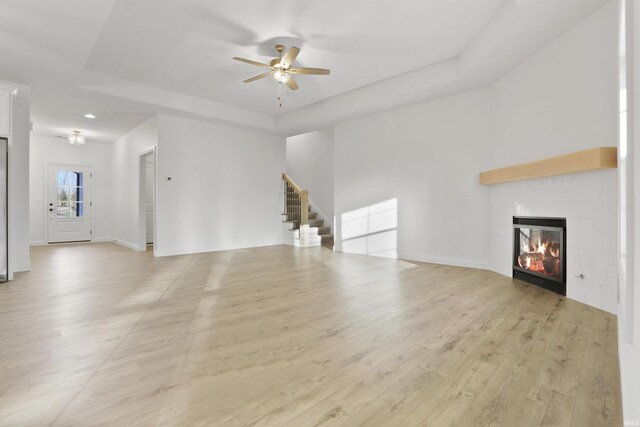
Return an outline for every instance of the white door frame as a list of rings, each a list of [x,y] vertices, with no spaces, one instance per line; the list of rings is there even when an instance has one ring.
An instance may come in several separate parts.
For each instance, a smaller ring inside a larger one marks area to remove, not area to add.
[[[154,145],[139,153],[139,174],[138,197],[139,202],[138,215],[138,237],[137,242],[138,251],[146,251],[147,243],[146,220],[146,176],[147,172],[146,159],[146,155],[152,155],[154,162],[154,169],[153,174],[154,178],[153,191],[153,233],[154,237],[153,242],[153,255],[157,257],[157,242],[158,240],[156,222],[157,210],[157,146]]]
[[[49,225],[51,221],[49,221],[49,210],[48,212],[49,204],[49,192],[51,183],[49,179],[49,172],[50,166],[60,166],[72,168],[77,167],[88,168],[91,175],[89,181],[89,185],[91,198],[90,203],[91,214],[90,219],[90,227],[92,231],[95,230],[95,217],[92,204],[94,196],[93,193],[93,165],[59,162],[44,162],[44,187],[43,210],[44,214],[43,223],[43,229],[45,233],[44,238],[44,244],[49,245]],[[90,242],[94,241],[95,236],[92,232],[90,235]]]

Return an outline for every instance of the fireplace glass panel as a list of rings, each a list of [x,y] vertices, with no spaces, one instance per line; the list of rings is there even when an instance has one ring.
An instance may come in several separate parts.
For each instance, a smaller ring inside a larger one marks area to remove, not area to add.
[[[513,222],[514,237],[513,258],[513,277],[566,296],[566,219],[549,217],[514,217]]]
[[[530,228],[517,228],[517,232],[519,243],[519,248],[514,261],[516,262],[518,267],[529,272],[557,280],[561,280],[562,276],[562,263],[561,259],[562,249],[562,230]]]

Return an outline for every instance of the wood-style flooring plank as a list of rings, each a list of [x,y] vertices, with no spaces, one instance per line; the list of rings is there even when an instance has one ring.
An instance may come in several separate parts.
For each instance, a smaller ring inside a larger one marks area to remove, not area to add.
[[[194,425],[253,426],[376,425],[403,426],[520,425],[621,425],[621,404],[615,316],[524,283],[488,271],[338,253],[322,248],[268,247],[157,258],[149,252],[137,252],[107,243],[58,245],[32,248],[32,270],[0,286],[0,425],[56,425],[171,426]]]

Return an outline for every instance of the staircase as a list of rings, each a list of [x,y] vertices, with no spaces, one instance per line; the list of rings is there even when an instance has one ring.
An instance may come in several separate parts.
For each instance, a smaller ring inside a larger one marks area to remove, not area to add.
[[[307,190],[302,190],[288,177],[286,173],[282,174],[284,197],[284,211],[282,214],[284,217],[283,223],[291,224],[289,231],[293,233],[294,245],[303,247],[320,245],[332,248],[334,241],[330,226],[325,225],[325,219],[319,218],[319,214],[313,210],[310,204]]]

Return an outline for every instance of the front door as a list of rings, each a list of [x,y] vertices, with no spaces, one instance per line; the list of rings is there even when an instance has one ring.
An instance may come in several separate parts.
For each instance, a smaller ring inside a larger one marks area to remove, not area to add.
[[[60,165],[49,165],[48,176],[48,203],[47,207],[48,221],[48,242],[53,243],[82,241],[91,241],[91,180],[92,176],[90,168],[78,166]]]

